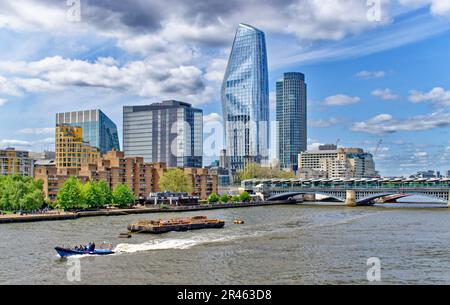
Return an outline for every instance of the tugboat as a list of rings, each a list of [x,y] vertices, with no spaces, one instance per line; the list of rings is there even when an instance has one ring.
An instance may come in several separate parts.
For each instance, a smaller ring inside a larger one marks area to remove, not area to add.
[[[63,258],[71,256],[80,255],[108,255],[113,254],[116,252],[112,251],[112,246],[110,246],[110,249],[96,249],[94,243],[89,243],[88,245],[84,246],[78,246],[73,248],[55,247],[55,249],[60,257]]]
[[[218,219],[209,219],[205,216],[195,216],[190,218],[179,218],[167,220],[141,220],[135,223],[128,226],[128,230],[132,232],[146,233],[159,234],[168,232],[173,231],[184,231],[201,229],[212,228],[223,228],[226,222]]]

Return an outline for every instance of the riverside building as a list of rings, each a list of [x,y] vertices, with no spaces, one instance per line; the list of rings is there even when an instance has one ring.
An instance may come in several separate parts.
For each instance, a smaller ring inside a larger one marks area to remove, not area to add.
[[[32,158],[30,158],[28,151],[15,150],[14,148],[8,148],[0,151],[0,175],[12,175],[29,176],[33,176],[33,170],[34,162]]]

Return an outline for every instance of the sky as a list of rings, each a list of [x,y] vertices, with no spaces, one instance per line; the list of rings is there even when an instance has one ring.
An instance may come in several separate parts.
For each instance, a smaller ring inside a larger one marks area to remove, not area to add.
[[[0,148],[13,147],[34,151],[54,150],[55,113],[88,109],[101,109],[118,125],[120,137],[122,132],[122,109],[124,105],[148,104],[170,99],[186,101],[204,110],[205,138],[209,136],[210,127],[221,120],[220,88],[235,32],[239,23],[249,23],[265,32],[268,52],[271,112],[274,121],[275,83],[286,72],[303,72],[308,86],[308,148],[313,149],[324,143],[337,143],[341,146],[360,147],[374,154],[376,165],[382,176],[409,175],[422,170],[450,170],[450,9],[450,0],[350,0],[168,0],[164,1],[148,0],[16,0],[0,2]],[[211,153],[205,157],[205,165],[217,157]],[[212,151],[216,152],[221,148],[218,141]]]

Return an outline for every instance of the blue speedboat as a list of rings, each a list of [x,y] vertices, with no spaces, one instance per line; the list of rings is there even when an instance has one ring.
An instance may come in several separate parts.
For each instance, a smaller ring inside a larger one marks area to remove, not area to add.
[[[60,257],[64,258],[65,257],[73,256],[78,255],[107,255],[114,254],[115,252],[111,250],[103,249],[96,249],[92,250],[86,249],[87,250],[74,249],[55,247],[55,249]]]

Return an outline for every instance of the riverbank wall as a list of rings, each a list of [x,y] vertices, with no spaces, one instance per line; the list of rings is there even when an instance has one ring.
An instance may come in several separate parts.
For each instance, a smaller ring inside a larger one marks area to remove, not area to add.
[[[44,221],[72,220],[85,217],[116,216],[121,216],[137,214],[162,213],[174,213],[181,212],[200,211],[220,209],[254,207],[294,204],[296,202],[278,201],[272,202],[242,203],[233,204],[235,203],[206,205],[190,206],[184,206],[160,208],[161,207],[153,208],[141,208],[121,209],[117,209],[93,211],[83,211],[71,213],[52,214],[30,215],[12,215],[0,216],[0,224],[11,223],[20,223]]]

